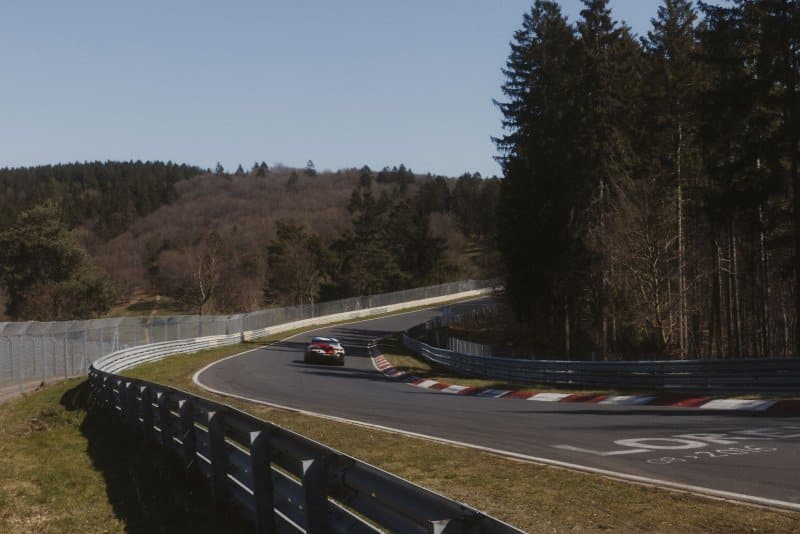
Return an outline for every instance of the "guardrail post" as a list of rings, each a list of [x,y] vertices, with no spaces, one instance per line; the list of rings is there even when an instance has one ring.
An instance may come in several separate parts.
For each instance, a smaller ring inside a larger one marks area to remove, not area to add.
[[[136,390],[134,384],[130,382],[124,382],[123,388],[124,394],[124,400],[125,420],[135,431],[138,424],[139,417],[138,410]]]
[[[47,368],[48,370],[47,363],[47,338],[42,336],[40,346],[41,350],[42,366],[41,373],[42,371],[42,383],[45,384],[47,383]]]
[[[305,495],[305,502],[306,532],[310,534],[325,533],[330,532],[330,523],[327,485],[328,479],[327,470],[330,459],[326,457],[302,461],[303,472],[302,483]]]
[[[95,372],[95,383],[96,387],[95,392],[98,396],[98,400],[105,410],[109,410],[114,415],[116,415],[116,406],[114,402],[113,381],[108,375]]]
[[[214,411],[208,413],[209,419],[208,424],[209,448],[211,464],[212,482],[213,492],[218,505],[221,505],[225,499],[227,492],[227,461],[225,447],[224,411]]]
[[[143,386],[140,390],[142,415],[144,436],[146,442],[150,442],[154,441],[154,428],[152,398],[152,394],[151,387],[147,386]]]
[[[253,478],[253,487],[255,507],[256,532],[263,534],[275,532],[274,495],[272,480],[272,472],[270,464],[272,454],[269,445],[269,432],[265,430],[250,432],[250,451],[251,471]]]
[[[68,350],[69,346],[68,341],[68,331],[65,331],[64,336],[64,375],[65,381],[68,377],[68,369],[67,365],[68,357]]]
[[[82,333],[83,343],[83,351],[81,365],[81,370],[82,372],[88,369],[88,361],[87,363],[88,358],[87,335],[87,331],[84,329]]]
[[[21,395],[24,390],[24,363],[22,359],[22,354],[20,349],[24,347],[24,342],[21,337],[22,336],[17,336],[17,366],[19,370],[19,391]],[[12,354],[13,352],[13,343],[12,345]]]
[[[194,412],[192,403],[188,400],[181,400],[179,403],[180,431],[180,438],[182,442],[182,448],[184,467],[188,470],[196,460],[196,444],[194,420]]]
[[[115,379],[116,384],[118,393],[118,399],[120,411],[120,419],[123,424],[127,424],[129,407],[128,400],[128,396],[127,391],[126,384],[123,380],[119,379]]]
[[[169,398],[166,392],[162,391],[157,394],[156,402],[158,406],[159,419],[158,424],[160,431],[161,446],[167,448],[171,447],[171,413],[169,403]]]
[[[10,372],[11,384],[15,378],[14,350],[13,337],[9,336],[7,339],[9,344],[9,360]]]

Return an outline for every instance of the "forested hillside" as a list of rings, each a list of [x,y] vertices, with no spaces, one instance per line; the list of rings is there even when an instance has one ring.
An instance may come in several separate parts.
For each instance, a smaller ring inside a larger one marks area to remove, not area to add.
[[[665,0],[654,14],[651,31],[641,40],[613,18],[606,0],[583,0],[584,8],[575,24],[568,23],[556,2],[537,0],[513,39],[500,103],[506,134],[496,140],[505,174],[500,205],[500,245],[508,267],[508,289],[517,315],[535,331],[538,353],[583,358],[639,357],[646,354],[682,357],[756,357],[800,354],[798,268],[800,237],[800,6],[791,0],[737,0],[719,7],[682,0]]]
[[[272,305],[295,304],[401,289],[456,279],[498,274],[495,253],[495,217],[500,181],[467,174],[457,179],[417,175],[402,165],[373,172],[367,168],[318,173],[311,161],[303,170],[257,163],[247,171],[241,166],[232,174],[219,167],[213,172],[185,165],[107,162],[3,170],[0,191],[5,210],[0,229],[0,274],[8,317],[15,319],[66,319],[102,315],[112,308],[118,313],[150,313],[157,304],[175,313],[235,313]]]

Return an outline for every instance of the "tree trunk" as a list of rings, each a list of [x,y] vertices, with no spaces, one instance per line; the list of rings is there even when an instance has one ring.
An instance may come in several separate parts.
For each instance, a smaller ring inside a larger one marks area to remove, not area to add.
[[[784,338],[783,349],[783,356],[787,357],[789,353],[790,333],[789,323],[786,309],[785,302],[781,296],[781,308],[783,323]]]
[[[791,173],[793,188],[793,201],[795,254],[794,266],[795,270],[795,335],[794,346],[795,356],[800,358],[800,176],[798,170],[798,161],[797,148],[795,143],[792,160]]]
[[[731,222],[731,275],[733,283],[733,308],[735,316],[736,341],[737,347],[737,354],[740,359],[744,356],[741,314],[740,291],[738,276],[738,271],[737,254],[735,228]]]
[[[769,268],[765,243],[765,234],[762,229],[759,236],[760,257],[763,283],[762,298],[763,303],[762,308],[761,334],[762,342],[762,356],[769,357],[772,350],[770,336],[770,315],[769,305],[771,296],[770,291],[770,285]],[[762,225],[764,221],[763,209],[759,206],[759,218]]]
[[[682,126],[679,122],[678,127],[678,138],[676,163],[677,185],[677,205],[678,227],[678,288],[679,310],[679,346],[681,359],[686,357],[686,308],[685,285],[684,260],[683,227],[683,221],[682,206],[683,202],[681,157],[682,149]]]
[[[732,259],[732,236],[728,236],[731,240],[728,247],[727,292],[727,349],[728,357],[732,357],[735,352],[734,348],[735,342],[734,334],[735,336],[734,305],[733,273],[731,257]]]
[[[724,358],[723,339],[725,316],[725,302],[723,278],[722,265],[722,249],[718,242],[716,246],[717,266],[717,279],[718,297],[717,320],[717,342],[718,358]]]
[[[570,342],[570,323],[569,304],[569,300],[565,298],[564,305],[564,323],[565,345],[565,355],[567,359],[571,359],[570,349],[571,351]]]

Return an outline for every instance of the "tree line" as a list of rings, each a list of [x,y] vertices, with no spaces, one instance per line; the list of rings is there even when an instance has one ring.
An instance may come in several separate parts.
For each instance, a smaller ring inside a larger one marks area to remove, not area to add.
[[[495,139],[504,173],[498,219],[500,248],[506,261],[509,298],[517,316],[531,325],[540,353],[567,357],[610,359],[649,355],[682,358],[766,357],[800,355],[800,177],[800,4],[789,0],[735,0],[724,7],[680,0],[663,0],[645,38],[638,38],[613,18],[607,0],[584,0],[579,19],[570,25],[555,1],[537,0],[514,36],[504,72],[503,99],[497,103],[503,116],[504,135]]]

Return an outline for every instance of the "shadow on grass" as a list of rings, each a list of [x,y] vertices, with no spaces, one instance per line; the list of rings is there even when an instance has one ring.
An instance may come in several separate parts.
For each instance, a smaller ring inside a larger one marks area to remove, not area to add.
[[[109,501],[117,518],[124,524],[126,531],[139,533],[250,532],[252,528],[234,511],[222,509],[216,505],[208,485],[204,478],[191,469],[187,474],[178,458],[154,444],[148,444],[137,434],[117,422],[94,402],[87,381],[63,394],[60,402],[67,411],[79,410],[86,413],[79,429],[87,441],[87,452],[94,466],[103,476]]]

